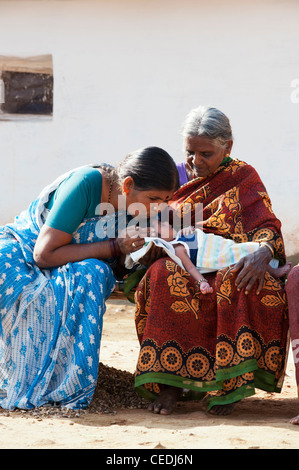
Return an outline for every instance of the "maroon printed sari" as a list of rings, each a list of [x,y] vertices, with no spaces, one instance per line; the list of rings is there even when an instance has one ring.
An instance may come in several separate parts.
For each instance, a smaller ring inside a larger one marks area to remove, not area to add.
[[[169,258],[165,257],[155,262],[147,271],[136,290],[136,327],[140,345],[140,352],[136,371],[135,386],[138,393],[153,400],[166,384],[188,390],[185,398],[199,398],[209,392],[209,410],[213,405],[232,403],[255,393],[255,388],[278,393],[282,386],[286,356],[288,330],[287,307],[283,282],[275,279],[266,273],[264,287],[258,296],[253,288],[248,295],[236,289],[235,282],[236,274],[227,268],[205,275],[213,288],[213,294],[202,295],[190,275]],[[256,171],[249,165],[238,160],[232,160],[218,168],[212,176],[197,179],[182,186],[173,197],[177,205],[177,213],[182,213],[187,202],[192,209],[198,202],[203,203],[203,230],[238,241],[266,241],[271,244],[281,265],[285,263],[285,257],[280,222],[273,213],[267,192]]]

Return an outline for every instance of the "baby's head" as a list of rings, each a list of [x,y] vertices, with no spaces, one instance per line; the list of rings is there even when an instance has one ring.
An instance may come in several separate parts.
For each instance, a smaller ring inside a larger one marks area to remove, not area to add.
[[[157,228],[157,236],[167,241],[169,241],[173,240],[176,236],[176,232],[170,224],[166,221],[158,221]]]

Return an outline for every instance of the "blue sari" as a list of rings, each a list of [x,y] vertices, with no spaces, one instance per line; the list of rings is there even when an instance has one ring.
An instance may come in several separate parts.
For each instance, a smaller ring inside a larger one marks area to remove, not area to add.
[[[34,246],[40,230],[47,216],[46,204],[52,191],[56,189],[66,175],[49,185],[33,203],[15,219],[14,223],[0,227],[0,407],[11,410],[15,408],[28,409],[45,405],[58,405],[74,409],[84,408],[91,402],[97,380],[101,337],[106,300],[114,289],[115,279],[113,272],[108,263],[95,259],[88,259],[51,269],[40,269],[35,263],[33,257]],[[98,231],[99,217],[83,220],[73,237],[72,243],[85,243],[103,240],[107,238],[103,223]]]

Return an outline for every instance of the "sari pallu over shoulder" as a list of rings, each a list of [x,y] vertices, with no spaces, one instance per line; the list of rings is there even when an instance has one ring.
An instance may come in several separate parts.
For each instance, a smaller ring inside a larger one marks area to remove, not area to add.
[[[175,205],[177,217],[183,217],[183,207],[188,204],[192,213],[190,222],[194,222],[195,203],[203,203],[203,230],[208,233],[214,233],[238,242],[254,241],[259,242],[265,241],[271,244],[280,263],[285,263],[284,246],[281,231],[281,223],[273,212],[270,199],[264,185],[255,169],[251,166],[239,160],[233,160],[219,167],[212,176],[193,180],[180,188],[176,193],[173,201]]]
[[[47,214],[45,204],[51,191],[62,181],[61,177],[54,185],[50,185],[13,223],[0,228],[0,407],[7,409],[21,408],[28,409],[44,405],[57,404],[71,408],[84,408],[90,403],[96,386],[98,371],[100,346],[105,302],[114,288],[115,280],[112,270],[108,264],[100,260],[90,259],[51,269],[39,269],[33,259],[33,252],[36,239]],[[105,233],[99,233],[96,229],[99,217],[85,219],[73,236],[73,243],[87,243],[107,238]]]
[[[137,366],[135,384],[137,392],[153,400],[165,384],[190,390],[185,398],[210,393],[209,408],[217,404],[231,403],[253,394],[257,388],[273,392],[281,390],[286,356],[288,326],[286,301],[283,283],[266,273],[264,286],[259,296],[253,290],[246,296],[243,290],[239,293],[235,285],[236,274],[227,268],[205,275],[213,288],[213,294],[203,295],[189,274],[168,258],[162,258],[149,268],[136,291],[136,328],[141,347]],[[248,241],[267,241],[273,248],[276,256],[282,264],[285,258],[280,222],[273,213],[270,200],[264,186],[255,170],[244,162],[234,160],[218,169],[214,175],[192,181],[179,189],[174,198],[178,213],[183,213],[183,203],[188,202],[193,209],[198,201],[203,204],[203,230],[232,239],[237,242]]]

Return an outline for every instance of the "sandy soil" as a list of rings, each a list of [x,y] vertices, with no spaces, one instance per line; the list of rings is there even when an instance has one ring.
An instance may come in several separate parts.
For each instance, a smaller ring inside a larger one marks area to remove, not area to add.
[[[92,413],[82,412],[78,413],[43,416],[25,412],[1,412],[0,417],[0,449],[7,449],[292,449],[299,448],[299,426],[290,425],[289,419],[299,413],[299,402],[297,398],[292,357],[290,356],[282,394],[272,394],[261,392],[238,403],[233,414],[228,417],[215,417],[206,413],[201,403],[182,403],[171,416],[161,416],[152,414],[145,409],[120,409],[104,413]],[[105,316],[101,355],[101,362],[107,366],[133,373],[138,353],[138,345],[134,325],[134,306],[126,302],[110,300]]]

